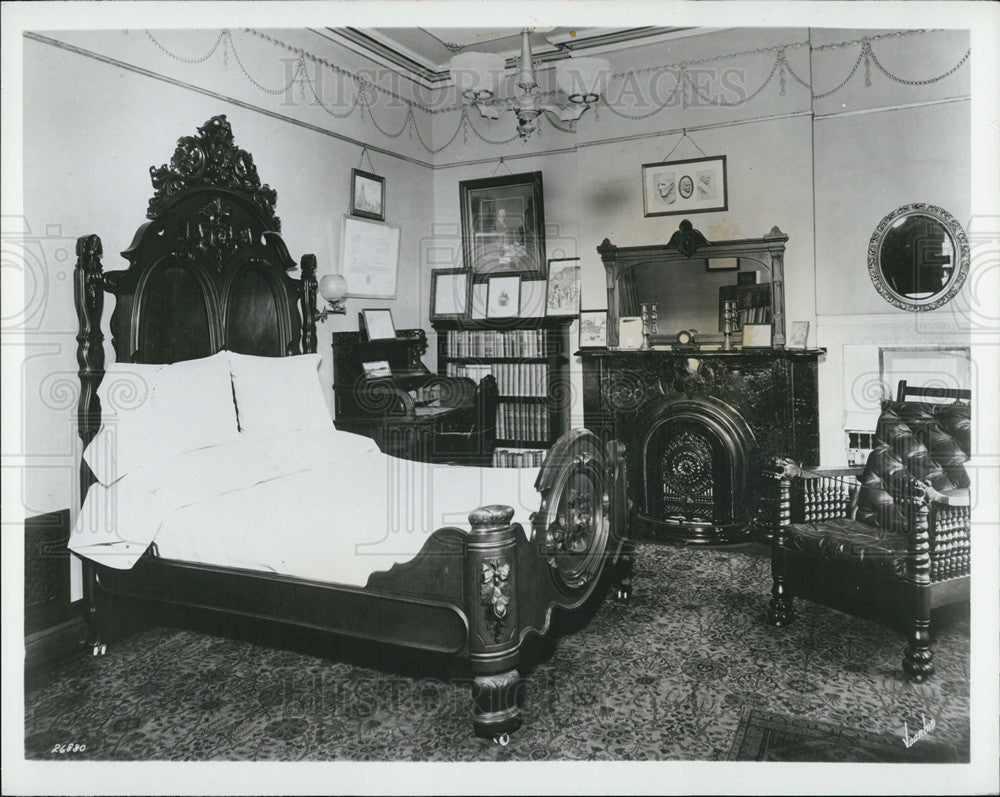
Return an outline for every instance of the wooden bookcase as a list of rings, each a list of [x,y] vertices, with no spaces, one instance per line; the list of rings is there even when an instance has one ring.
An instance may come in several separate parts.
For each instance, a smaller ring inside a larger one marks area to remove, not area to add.
[[[497,449],[548,449],[569,427],[570,402],[568,330],[573,318],[553,317],[491,320],[449,320],[431,322],[437,334],[438,373],[443,376],[468,375],[476,381],[489,369],[498,382],[500,393],[497,415]]]

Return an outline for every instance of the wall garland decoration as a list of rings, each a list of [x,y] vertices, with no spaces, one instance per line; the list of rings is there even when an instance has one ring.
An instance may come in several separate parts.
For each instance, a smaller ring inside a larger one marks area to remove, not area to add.
[[[865,86],[871,87],[873,67],[887,79],[905,86],[926,86],[948,78],[967,63],[971,54],[970,48],[953,67],[942,74],[922,79],[910,79],[892,73],[877,57],[872,44],[886,40],[938,32],[924,29],[889,32],[847,41],[814,46],[808,41],[792,42],[674,63],[627,70],[610,76],[624,83],[641,75],[675,74],[675,85],[664,101],[655,103],[651,110],[633,114],[618,107],[604,95],[595,109],[603,107],[620,118],[635,122],[648,119],[670,107],[676,107],[679,94],[681,108],[687,108],[694,97],[701,103],[721,108],[731,108],[745,105],[758,98],[777,77],[781,97],[787,93],[789,76],[794,83],[809,91],[813,101],[824,99],[843,89],[863,66]],[[169,50],[146,29],[146,35],[156,48],[174,60],[192,65],[205,63],[222,48],[224,69],[228,69],[230,53],[246,79],[261,92],[273,96],[287,95],[298,84],[301,98],[305,99],[307,87],[313,102],[332,118],[345,119],[358,112],[362,123],[367,119],[385,138],[396,139],[408,132],[428,154],[437,154],[453,144],[460,134],[467,143],[470,131],[475,138],[491,146],[507,146],[518,138],[517,133],[498,139],[492,138],[476,127],[465,104],[432,107],[419,103],[314,54],[252,28],[243,28],[243,33],[260,39],[298,56],[285,86],[270,89],[252,75],[240,57],[231,29],[223,29],[208,51],[197,57],[183,57]],[[774,61],[764,81],[751,92],[732,100],[711,97],[698,83],[693,69],[712,63],[773,53]],[[857,46],[859,54],[845,78],[830,89],[820,91],[794,69],[788,58],[789,51],[807,47],[811,53]],[[459,120],[452,135],[441,146],[432,146],[421,132],[415,114],[417,110],[427,115],[456,114]],[[346,110],[337,110],[321,97],[317,87],[321,82],[321,68],[354,84]],[[377,119],[374,108],[380,98],[386,98],[407,108],[402,123],[397,130],[390,129]],[[565,124],[547,112],[543,117],[558,132],[575,132],[575,123]],[[309,77],[309,62],[316,66],[316,78]],[[556,95],[554,91],[538,91],[541,98]]]

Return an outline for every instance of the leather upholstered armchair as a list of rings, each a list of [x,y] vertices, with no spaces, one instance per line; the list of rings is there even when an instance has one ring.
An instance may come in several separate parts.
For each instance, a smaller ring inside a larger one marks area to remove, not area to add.
[[[859,479],[848,472],[806,472],[787,460],[774,460],[764,469],[764,517],[772,535],[772,596],[768,618],[771,624],[782,627],[793,620],[792,598],[798,596],[860,614],[887,616],[905,623],[907,642],[903,659],[903,670],[918,682],[933,674],[930,627],[931,611],[943,605],[968,600],[970,592],[970,481],[964,466],[970,452],[970,409],[968,403],[939,404],[885,401],[876,431],[876,444]]]

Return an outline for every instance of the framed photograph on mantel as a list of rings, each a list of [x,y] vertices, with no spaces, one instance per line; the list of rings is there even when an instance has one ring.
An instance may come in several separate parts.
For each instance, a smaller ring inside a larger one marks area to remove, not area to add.
[[[582,310],[580,314],[579,335],[579,349],[592,348],[606,348],[608,344],[607,332],[608,314],[606,310]]]
[[[463,181],[459,183],[464,264],[475,275],[502,272],[518,272],[527,276],[536,275],[544,278],[546,274],[542,180],[541,172],[526,173]]]
[[[378,221],[385,221],[385,178],[374,174],[357,169],[352,169],[351,176],[351,214],[357,216]]]
[[[698,212],[723,211],[728,209],[728,200],[726,180],[726,155],[710,157],[644,164],[642,170],[644,216],[649,217]]]

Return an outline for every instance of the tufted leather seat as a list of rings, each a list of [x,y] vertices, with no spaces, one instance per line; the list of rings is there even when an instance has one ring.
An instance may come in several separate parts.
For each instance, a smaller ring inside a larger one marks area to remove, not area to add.
[[[823,595],[823,589],[837,590],[862,603],[868,595],[881,599],[888,595],[904,596],[909,640],[903,668],[919,681],[933,672],[928,630],[931,607],[968,598],[969,550],[969,478],[965,468],[971,445],[970,408],[966,403],[934,404],[886,400],[876,430],[876,443],[857,482],[846,476],[804,472],[786,461],[776,460],[765,472],[765,508],[773,538],[772,570],[774,582],[769,620],[776,625],[786,625],[793,617],[791,597],[796,594],[826,603],[844,595]]]

